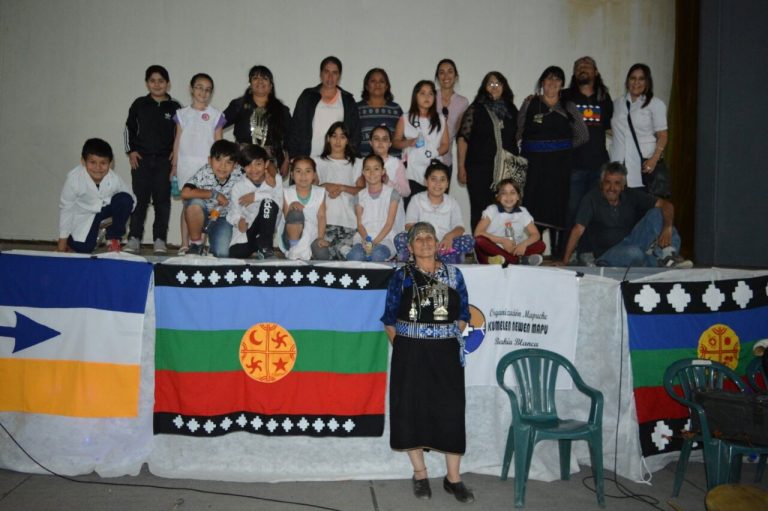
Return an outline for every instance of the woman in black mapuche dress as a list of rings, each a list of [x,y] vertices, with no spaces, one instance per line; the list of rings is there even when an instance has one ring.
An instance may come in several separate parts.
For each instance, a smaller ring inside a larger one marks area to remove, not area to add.
[[[416,497],[429,500],[431,493],[424,456],[424,450],[435,450],[445,453],[447,474],[443,481],[443,488],[461,502],[472,502],[475,496],[461,483],[460,462],[466,446],[465,424],[464,349],[461,335],[469,319],[468,297],[462,273],[455,267],[443,265],[436,257],[437,239],[433,225],[420,221],[409,230],[408,241],[413,260],[395,272],[389,284],[385,313],[382,320],[393,347],[390,380],[390,444],[393,449],[407,452],[414,469],[413,490]]]
[[[565,230],[570,187],[570,175],[572,167],[572,149],[586,142],[590,136],[581,114],[573,103],[561,100],[560,95],[565,79],[563,70],[556,66],[549,66],[538,79],[536,94],[525,100],[518,114],[518,130],[517,137],[521,142],[521,154],[528,159],[529,165],[524,192],[526,206],[541,229],[549,229],[552,253],[556,257],[562,255],[568,235]]]

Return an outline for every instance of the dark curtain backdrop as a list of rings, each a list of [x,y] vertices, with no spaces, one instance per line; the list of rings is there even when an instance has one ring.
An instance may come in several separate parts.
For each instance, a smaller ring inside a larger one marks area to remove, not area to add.
[[[675,208],[675,224],[682,238],[682,253],[689,258],[694,258],[694,225],[696,201],[695,197],[697,166],[697,122],[699,42],[699,0],[676,0],[674,63],[672,85],[668,115],[669,141],[665,157],[671,170],[672,198]]]

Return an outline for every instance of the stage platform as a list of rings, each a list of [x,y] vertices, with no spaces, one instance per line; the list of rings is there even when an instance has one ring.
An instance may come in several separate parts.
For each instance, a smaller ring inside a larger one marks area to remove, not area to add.
[[[131,419],[95,419],[9,412],[0,413],[0,421],[35,458],[56,472],[71,476],[95,472],[104,478],[139,474],[145,464],[151,474],[159,477],[250,482],[399,479],[409,470],[406,457],[389,449],[387,420],[382,436],[349,438],[293,436],[270,436],[239,432],[208,438],[174,435],[153,435],[153,425],[156,315],[154,290],[148,294],[142,338],[140,396],[138,417]],[[713,281],[767,276],[768,272],[712,268],[687,270],[612,269],[608,268],[499,267],[460,265],[468,280],[487,278],[490,271],[495,282],[528,282],[558,277],[576,282],[578,319],[573,360],[586,382],[605,394],[603,443],[605,467],[632,481],[645,480],[677,457],[677,452],[643,459],[634,399],[626,317],[620,289],[621,280],[652,283]],[[462,463],[462,472],[498,476],[510,414],[507,397],[493,384],[467,386],[467,452]],[[96,257],[110,259],[199,267],[203,273],[212,267],[244,265],[242,261],[198,257],[170,258],[121,254]],[[559,477],[556,445],[537,445],[531,470],[531,479],[551,482]],[[6,436],[0,435],[0,467],[20,472],[43,473]],[[558,390],[558,406],[562,415],[586,417],[585,399],[573,390]],[[585,445],[574,444],[571,471],[588,470],[589,456]],[[320,271],[373,268],[380,269],[388,265],[344,263],[305,266]],[[248,261],[248,267],[276,273],[275,268],[293,269],[295,263],[286,261]],[[441,455],[427,455],[427,464],[433,478],[445,473]],[[469,287],[471,301],[486,290]],[[490,362],[481,371],[493,373],[496,365]],[[30,252],[4,251],[0,254],[30,254]],[[515,291],[525,297],[524,288]]]

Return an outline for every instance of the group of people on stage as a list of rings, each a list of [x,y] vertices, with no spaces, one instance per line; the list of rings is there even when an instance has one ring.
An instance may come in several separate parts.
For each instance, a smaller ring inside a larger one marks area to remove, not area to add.
[[[426,500],[432,496],[424,453],[431,449],[445,454],[446,472],[442,488],[461,502],[472,502],[475,494],[461,481],[460,460],[466,449],[463,330],[470,319],[467,292],[461,271],[450,263],[464,262],[464,255],[474,251],[479,263],[541,264],[545,248],[540,229],[550,230],[555,264],[568,264],[576,252],[592,252],[598,263],[614,266],[690,266],[678,254],[680,239],[673,225],[675,211],[660,187],[648,194],[649,178],[662,164],[667,139],[666,106],[654,96],[650,68],[640,63],[629,68],[625,94],[613,103],[591,56],[576,60],[569,87],[562,69],[551,65],[541,74],[535,94],[526,98],[518,111],[507,78],[497,70],[485,74],[472,103],[454,91],[459,72],[451,59],[440,60],[433,79],[416,82],[406,113],[393,101],[388,74],[378,67],[366,73],[361,102],[339,87],[343,64],[335,57],[326,57],[320,65],[320,85],[303,90],[292,113],[276,96],[274,76],[266,66],[251,67],[248,88],[222,112],[210,106],[215,81],[202,72],[190,79],[191,105],[184,108],[168,94],[170,79],[165,67],[154,65],[145,70],[148,93],[131,104],[125,131],[126,150],[132,170],[131,188],[111,169],[114,157],[110,144],[98,138],[86,140],[81,152],[81,164],[68,174],[61,196],[59,251],[92,252],[103,229],[110,250],[119,251],[130,218],[126,252],[139,250],[148,204],[154,204],[154,252],[165,254],[171,195],[183,200],[181,253],[202,254],[205,237],[214,256],[271,259],[275,240],[287,259],[403,261],[390,280],[382,322],[393,347],[390,382],[391,447],[408,453],[413,469],[413,495]],[[473,235],[465,233],[459,204],[448,194],[453,167],[451,145],[457,140],[457,180],[469,190]],[[522,154],[529,162],[525,182],[503,176],[507,158]],[[236,143],[222,138],[222,131],[232,125]],[[607,130],[614,131],[610,155],[605,147]]]
[[[524,100],[518,111],[506,76],[495,70],[484,75],[472,103],[455,91],[459,73],[451,58],[439,61],[433,80],[421,80],[414,86],[407,112],[394,102],[387,71],[375,67],[365,74],[361,102],[340,87],[342,62],[331,55],[320,63],[320,83],[301,92],[292,113],[277,97],[274,76],[262,64],[250,68],[247,89],[221,112],[209,104],[215,87],[211,75],[196,73],[189,82],[191,105],[183,107],[169,95],[170,77],[164,66],[152,65],[144,73],[148,93],[132,103],[125,126],[125,149],[132,169],[130,190],[114,172],[109,176],[129,195],[131,211],[117,215],[87,158],[69,175],[73,180],[89,174],[95,186],[67,183],[62,193],[59,250],[94,251],[105,218],[131,218],[124,251],[139,251],[148,207],[154,205],[154,253],[165,254],[172,195],[183,200],[180,253],[203,254],[206,240],[214,256],[273,258],[275,245],[290,259],[406,261],[410,255],[406,232],[415,222],[428,221],[436,228],[439,256],[444,262],[462,262],[473,250],[479,263],[541,264],[545,248],[540,231],[549,230],[553,259],[569,263],[576,253],[594,254],[598,264],[610,264],[603,256],[606,240],[617,243],[625,239],[647,211],[639,205],[621,217],[620,222],[582,212],[587,194],[599,194],[600,170],[609,162],[621,162],[626,171],[622,185],[644,194],[650,177],[662,166],[667,137],[666,106],[654,96],[651,70],[643,64],[632,65],[626,79],[626,93],[613,103],[592,57],[581,57],[574,64],[569,87],[562,69],[551,65],[539,77],[535,93]],[[466,233],[459,205],[449,193],[453,164],[451,147],[457,141],[457,180],[469,190],[472,233]],[[508,158],[519,154],[528,160],[526,180],[501,179]],[[126,227],[114,219],[105,232],[110,249],[118,251]],[[655,263],[679,266],[681,259],[675,247]],[[660,249],[673,245],[676,238],[659,232],[655,239]],[[566,243],[575,226],[583,228],[573,248]],[[614,132],[610,158],[606,148],[607,130]],[[221,138],[231,125],[236,143]],[[112,160],[111,148],[93,154]],[[664,226],[673,221],[673,213],[666,214]],[[71,197],[76,188],[88,196]],[[89,225],[73,227],[75,219]]]

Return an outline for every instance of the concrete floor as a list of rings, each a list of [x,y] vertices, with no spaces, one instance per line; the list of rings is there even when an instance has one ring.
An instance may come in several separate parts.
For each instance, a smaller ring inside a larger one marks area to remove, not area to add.
[[[433,498],[429,501],[421,501],[413,497],[409,480],[265,483],[240,483],[160,478],[152,475],[145,468],[139,476],[103,479],[94,474],[68,480],[49,475],[36,475],[0,470],[0,511],[85,510],[126,511],[266,510],[270,511],[301,510],[385,511],[390,510],[456,510],[460,509],[501,510],[513,508],[514,479],[502,483],[497,476],[464,474],[465,483],[475,491],[476,501],[472,504],[461,504],[442,490],[440,478],[431,479]],[[653,475],[652,485],[639,484],[620,479],[621,489],[613,480],[612,472],[606,472],[606,508],[626,510],[658,509],[676,511],[704,510],[705,487],[703,463],[690,463],[680,497],[670,498],[674,475],[674,463]],[[525,509],[533,511],[554,509],[571,510],[599,509],[594,493],[584,486],[593,484],[591,480],[583,481],[592,474],[587,466],[580,473],[572,475],[570,481],[545,482],[528,481]],[[741,480],[752,485],[756,465],[745,463]],[[762,481],[757,487],[768,491],[768,484]],[[630,492],[645,496],[632,498]]]

